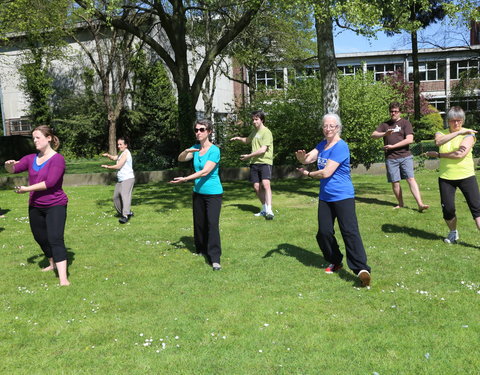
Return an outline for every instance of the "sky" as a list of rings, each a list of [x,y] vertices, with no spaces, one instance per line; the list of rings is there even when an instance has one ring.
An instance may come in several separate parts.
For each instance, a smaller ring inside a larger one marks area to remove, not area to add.
[[[335,48],[336,53],[343,53],[366,52],[407,49],[411,48],[409,35],[406,33],[400,34],[393,37],[388,37],[383,33],[378,33],[375,39],[369,39],[365,37],[356,35],[353,31],[336,30],[334,38]],[[428,43],[419,44],[419,48],[432,48],[438,45],[445,46],[462,46],[468,44],[469,32],[466,27],[454,27],[447,24],[439,23],[431,26],[419,33],[419,39]]]

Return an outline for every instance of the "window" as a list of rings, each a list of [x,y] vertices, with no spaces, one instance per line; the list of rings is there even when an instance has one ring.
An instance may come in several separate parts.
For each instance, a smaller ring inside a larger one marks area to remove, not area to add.
[[[349,65],[350,66],[338,66],[339,72],[341,75],[348,76],[352,76],[356,74],[358,72],[362,73],[363,71],[362,66],[358,65],[353,66]]]
[[[428,81],[445,80],[445,74],[446,66],[445,61],[440,61],[436,62],[419,62],[420,80],[423,81]],[[413,81],[413,66],[409,65],[408,69],[408,73],[409,81]]]
[[[367,66],[367,71],[373,71],[374,73],[375,80],[378,81],[382,80],[385,76],[392,75],[396,72],[404,73],[403,72],[403,64],[395,63],[397,64],[381,64],[371,65]]]
[[[452,61],[450,65],[450,78],[453,79],[458,79],[460,78],[462,73],[469,71],[476,71],[478,75],[479,69],[479,61],[477,60],[465,60],[463,61]]]
[[[320,68],[317,67],[304,67],[306,68],[296,70],[296,79],[300,79],[311,78],[315,77]]]
[[[12,134],[24,132],[30,132],[32,129],[32,127],[29,120],[27,119],[10,119],[12,120],[7,120],[9,125],[10,130],[10,134]]]
[[[284,89],[284,83],[283,70],[275,70],[277,71],[269,70],[262,70],[256,72],[256,84],[257,88],[263,87],[269,89]]]
[[[435,98],[433,99],[428,99],[429,104],[433,106],[440,112],[445,112],[446,110],[446,99],[444,98]]]
[[[465,112],[478,111],[480,110],[480,98],[478,97],[464,97],[459,99],[453,100],[450,102],[451,106],[459,106],[463,108]]]

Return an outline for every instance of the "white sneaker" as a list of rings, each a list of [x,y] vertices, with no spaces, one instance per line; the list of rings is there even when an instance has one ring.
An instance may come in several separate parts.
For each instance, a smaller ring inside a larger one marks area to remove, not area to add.
[[[454,231],[450,231],[448,235],[444,240],[445,243],[453,244],[457,243],[457,241],[459,238],[458,231],[456,230],[452,230]]]
[[[259,217],[264,217],[266,216],[266,212],[265,211],[261,211],[255,214],[254,215],[254,216]]]
[[[267,212],[265,216],[266,220],[272,220],[274,219],[274,215],[273,212],[269,211],[271,212]]]

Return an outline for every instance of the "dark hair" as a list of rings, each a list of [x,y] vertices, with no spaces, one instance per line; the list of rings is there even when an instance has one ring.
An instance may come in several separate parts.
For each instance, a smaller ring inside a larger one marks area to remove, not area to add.
[[[38,126],[32,130],[32,135],[34,131],[38,131],[42,133],[45,137],[51,137],[51,147],[55,150],[59,149],[60,143],[59,138],[55,135],[54,134],[52,128],[51,128],[47,125],[42,125]]]
[[[262,122],[264,125],[265,121],[265,113],[261,110],[256,110],[258,111],[253,111],[251,114],[252,118],[254,117],[258,117]]]
[[[117,140],[118,142],[118,140],[122,140],[127,147],[129,146],[130,142],[128,137],[126,136],[120,136],[122,137],[118,137]]]
[[[195,122],[193,129],[195,129],[196,125],[201,125],[205,126],[207,131],[210,132],[214,131],[213,130],[213,125],[211,121],[207,119],[200,119],[196,121]]]
[[[402,111],[402,108],[400,103],[395,101],[396,102],[391,102],[389,106],[389,107],[390,112],[392,109],[397,108],[401,111]]]

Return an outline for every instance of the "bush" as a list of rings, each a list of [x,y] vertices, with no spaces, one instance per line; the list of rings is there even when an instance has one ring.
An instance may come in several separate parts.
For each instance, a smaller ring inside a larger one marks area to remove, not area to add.
[[[13,136],[0,136],[0,163],[3,164],[7,160],[18,160],[22,157],[28,154],[36,152],[31,136],[25,136],[15,135]]]
[[[419,142],[418,141],[434,139],[435,133],[444,129],[444,122],[439,112],[433,112],[426,115],[422,116],[420,120],[416,121],[411,121],[413,126],[415,135],[415,141]]]

